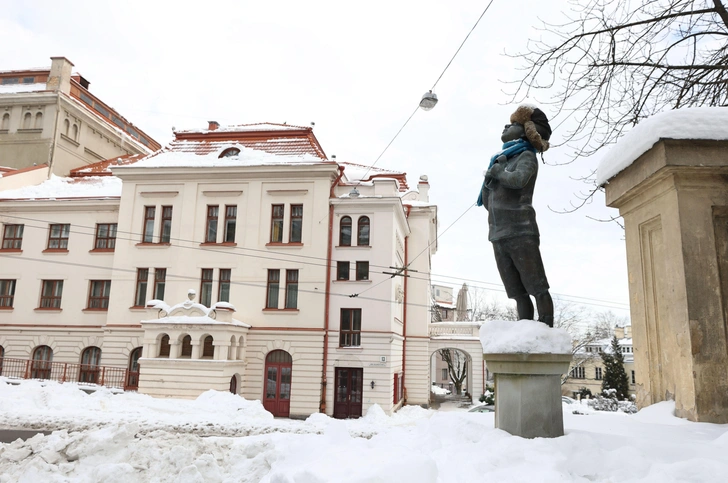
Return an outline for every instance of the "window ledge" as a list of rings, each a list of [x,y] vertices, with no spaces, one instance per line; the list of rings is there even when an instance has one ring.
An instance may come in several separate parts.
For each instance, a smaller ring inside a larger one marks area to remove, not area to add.
[[[91,250],[89,250],[89,253],[112,253],[116,250],[113,248],[95,248]]]
[[[18,254],[22,253],[23,250],[21,249],[9,248],[2,248],[4,249],[0,249],[0,252],[7,253],[18,253]]]
[[[212,242],[204,242],[199,244],[201,245],[199,246],[222,247],[236,247],[238,243],[232,242],[224,242],[220,243]]]
[[[288,243],[278,242],[270,242],[265,244],[266,247],[302,247],[304,244],[301,242],[292,242]]]
[[[265,308],[261,311],[268,313],[297,313],[301,310],[297,309],[293,309],[287,308],[282,309],[272,308]]]
[[[363,280],[345,279],[347,280],[332,280],[333,283],[372,283],[372,280],[369,279]]]
[[[86,309],[82,309],[82,312],[88,313],[103,312],[108,312],[108,308],[84,308]]]
[[[341,350],[352,351],[359,351],[363,350],[363,347],[361,346],[340,346],[337,348]]]
[[[37,307],[39,308],[35,308],[34,311],[51,312],[62,312],[63,309],[61,308],[57,308],[47,307],[49,308],[41,307]]]
[[[370,249],[373,247],[370,245],[336,245],[335,248],[357,249]]]
[[[50,248],[43,250],[42,253],[57,253],[61,254],[62,253],[66,253],[66,254],[70,251],[67,249],[63,249],[59,248],[57,249],[53,248]]]
[[[76,147],[78,147],[80,144],[76,141],[66,135],[62,133],[61,133],[60,137],[63,139]]]
[[[129,307],[130,312],[131,311],[137,311],[141,312],[142,311],[146,311],[146,307],[144,306],[133,306]]]
[[[40,128],[20,128],[22,129],[17,129],[17,132],[22,133],[42,133],[44,129]]]
[[[0,311],[13,311],[14,309],[14,307],[10,306],[0,306]]]
[[[171,243],[167,242],[161,243],[163,242],[157,243],[141,242],[134,245],[141,248],[166,248],[171,246]]]

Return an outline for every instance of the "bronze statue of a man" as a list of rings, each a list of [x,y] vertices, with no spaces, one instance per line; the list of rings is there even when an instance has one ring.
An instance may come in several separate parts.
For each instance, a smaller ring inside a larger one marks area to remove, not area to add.
[[[535,298],[539,321],[553,327],[554,308],[539,248],[540,240],[535,211],[531,204],[538,171],[536,153],[548,150],[551,131],[546,115],[538,108],[522,104],[510,117],[510,124],[506,125],[501,136],[504,148],[492,157],[485,178],[477,204],[488,209],[489,240],[493,245],[497,266],[508,297],[516,301],[519,318],[533,320],[534,308],[530,295]]]

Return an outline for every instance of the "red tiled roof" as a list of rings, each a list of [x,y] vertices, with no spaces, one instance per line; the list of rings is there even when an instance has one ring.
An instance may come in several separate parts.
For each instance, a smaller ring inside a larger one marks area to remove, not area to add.
[[[114,165],[126,165],[133,164],[147,156],[144,154],[130,154],[109,159],[78,168],[72,169],[69,176],[73,178],[79,178],[89,176],[111,176],[112,174],[109,168]]]

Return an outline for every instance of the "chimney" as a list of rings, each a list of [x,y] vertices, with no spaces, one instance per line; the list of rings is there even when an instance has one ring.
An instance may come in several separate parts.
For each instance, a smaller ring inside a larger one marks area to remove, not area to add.
[[[50,73],[47,82],[47,89],[50,90],[62,92],[66,94],[70,94],[70,85],[73,63],[64,57],[51,57],[52,63]]]
[[[220,125],[219,124],[217,121],[208,121],[208,130],[213,131],[218,129]]]
[[[615,327],[614,333],[618,340],[619,338],[620,340],[625,338],[625,328],[621,327]]]
[[[419,193],[419,201],[429,202],[429,186],[428,179],[427,175],[422,175],[419,179],[418,185],[417,185]]]

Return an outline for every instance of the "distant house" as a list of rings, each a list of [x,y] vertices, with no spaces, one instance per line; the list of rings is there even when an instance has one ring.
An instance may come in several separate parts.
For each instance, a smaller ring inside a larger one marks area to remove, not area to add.
[[[21,169],[43,164],[50,166],[50,173],[66,177],[72,169],[114,157],[137,154],[148,154],[159,149],[161,145],[107,104],[90,92],[88,79],[73,71],[73,64],[64,57],[51,57],[51,67],[16,70],[0,71],[0,166]]]
[[[611,351],[612,338],[605,338],[594,341],[580,349],[574,356],[568,377],[562,387],[562,394],[568,396],[575,397],[581,388],[588,388],[593,395],[601,394],[601,388],[604,372],[604,367],[601,356],[602,353]],[[636,378],[634,364],[634,358],[631,331],[631,325],[615,328],[614,332],[619,342],[619,346],[624,358],[624,365],[629,383],[629,394],[634,396]]]
[[[325,154],[311,128],[269,123],[222,127],[212,121],[206,129],[177,131],[171,144],[146,156],[140,138],[133,142],[96,119],[101,125],[81,126],[95,136],[117,133],[131,153],[90,164],[77,160],[68,177],[38,178],[30,171],[0,178],[15,181],[0,192],[0,360],[3,373],[26,360],[25,377],[101,382],[111,372],[121,370],[126,378],[122,386],[157,396],[195,397],[207,389],[229,390],[250,399],[260,399],[275,416],[304,417],[319,411],[342,418],[359,416],[375,403],[390,413],[405,403],[427,405],[429,394],[429,362],[434,350],[452,342],[454,331],[430,329],[430,260],[437,250],[437,208],[429,202],[427,177],[421,177],[416,190],[409,188],[404,173],[331,160]],[[78,100],[62,93],[63,102],[78,108]],[[468,328],[472,347],[478,346],[476,335]]]

